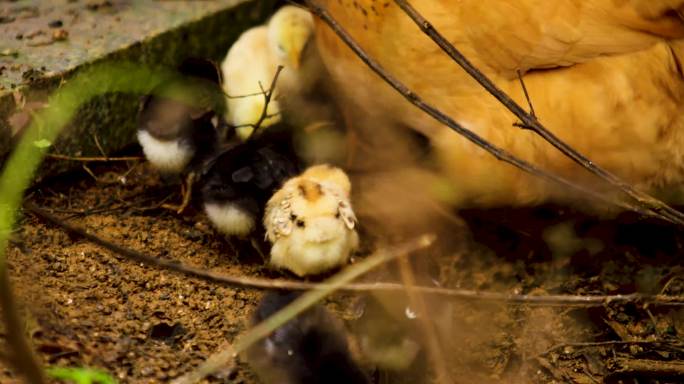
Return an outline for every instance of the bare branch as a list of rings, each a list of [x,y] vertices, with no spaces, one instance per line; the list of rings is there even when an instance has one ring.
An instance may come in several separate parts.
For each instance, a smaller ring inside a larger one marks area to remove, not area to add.
[[[269,89],[265,90],[260,82],[258,83],[261,90],[262,91],[257,93],[239,96],[233,96],[233,98],[247,97],[252,96],[263,95],[264,99],[264,105],[259,118],[256,123],[244,124],[234,126],[230,126],[233,128],[252,127],[253,130],[247,141],[254,137],[261,126],[266,119],[279,115],[281,113],[268,114],[268,107],[271,101],[280,74],[284,67],[280,65],[277,66],[276,72],[271,82]]]
[[[637,190],[610,172],[597,165],[564,142],[557,137],[540,123],[535,116],[528,113],[519,105],[499,88],[469,61],[413,7],[405,0],[393,0],[415,23],[426,34],[470,75],[517,117],[522,121],[523,125],[529,128],[574,161],[594,174],[623,192],[637,202],[642,209],[650,210],[666,220],[684,226],[684,213],[677,211],[663,202],[647,194]]]
[[[530,109],[530,115],[535,118],[536,118],[536,116],[533,105],[532,103],[527,89],[521,73],[520,70],[517,70],[517,75],[522,88],[527,102]]]
[[[225,97],[231,99],[238,99],[251,97],[258,96],[262,96],[264,93],[263,89],[262,91],[252,93],[237,95],[231,95],[224,91],[222,92]]]
[[[638,345],[661,346],[680,350],[684,347],[684,343],[676,341],[664,341],[634,340],[630,341],[616,340],[612,340],[608,341],[588,342],[570,342],[557,344],[536,356],[542,356],[566,347],[581,348],[585,348],[607,346],[619,346]]]
[[[608,375],[609,380],[613,380],[620,376],[632,377],[637,376],[645,376],[655,378],[659,380],[670,377],[674,378],[684,379],[684,362],[678,361],[667,361],[648,359],[641,359],[621,357],[611,359],[614,371]]]
[[[49,153],[44,156],[50,158],[62,160],[74,161],[89,162],[112,162],[135,161],[141,161],[145,159],[140,156],[109,157],[92,157],[72,156],[57,154],[53,154]]]
[[[108,157],[101,144],[96,134],[92,133],[91,135],[95,144],[99,151],[102,157],[107,158],[109,158]]]
[[[512,165],[528,173],[571,189],[608,204],[614,205],[627,210],[631,210],[643,215],[657,217],[667,221],[679,223],[676,218],[672,218],[662,213],[650,210],[640,206],[608,197],[556,175],[547,172],[529,163],[514,156],[510,153],[490,143],[475,133],[462,126],[450,117],[426,102],[417,94],[389,73],[365,52],[351,36],[339,24],[327,11],[313,0],[305,0],[311,12],[317,16],[329,26],[356,54],[366,65],[410,102],[425,112],[433,118],[456,132],[471,142],[492,155],[499,160]],[[680,222],[684,224],[684,219]]]
[[[402,282],[406,290],[411,307],[415,308],[422,315],[418,317],[420,328],[426,340],[427,351],[435,372],[435,382],[440,384],[443,383],[453,383],[453,378],[451,378],[446,365],[446,361],[438,338],[438,334],[432,321],[426,316],[428,312],[424,297],[416,292],[409,289],[416,286],[416,279],[411,264],[408,259],[407,255],[403,255],[397,259]]]
[[[257,124],[247,123],[249,124],[242,124],[231,126],[233,128],[240,128],[247,127],[258,128]],[[277,112],[275,113],[265,115],[267,116],[263,120],[268,119],[273,117],[278,116],[282,113],[281,112]]]
[[[684,306],[684,297],[680,296],[631,294],[617,295],[593,295],[589,296],[575,295],[530,295],[475,291],[474,290],[419,286],[407,287],[401,284],[380,282],[364,283],[345,284],[339,287],[340,291],[355,292],[382,291],[404,291],[408,289],[419,293],[442,296],[455,299],[472,301],[503,302],[512,304],[548,306],[593,307],[601,306],[611,303],[646,303],[663,306]],[[329,287],[325,284],[279,279],[268,279],[226,275],[217,273],[168,260],[159,259],[118,245],[70,224],[32,203],[25,203],[25,209],[38,217],[90,242],[121,256],[134,261],[201,279],[206,281],[244,288],[265,289],[279,289],[300,290],[323,289]]]

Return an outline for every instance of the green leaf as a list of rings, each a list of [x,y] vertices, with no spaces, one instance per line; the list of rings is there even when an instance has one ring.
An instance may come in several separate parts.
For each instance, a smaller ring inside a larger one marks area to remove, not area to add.
[[[47,148],[53,144],[49,141],[45,139],[41,139],[33,142],[33,145],[38,148]]]
[[[91,384],[95,383],[106,384],[117,384],[116,380],[107,373],[100,370],[88,368],[78,368],[56,367],[48,368],[47,372],[50,377],[60,380],[67,380],[79,384]]]

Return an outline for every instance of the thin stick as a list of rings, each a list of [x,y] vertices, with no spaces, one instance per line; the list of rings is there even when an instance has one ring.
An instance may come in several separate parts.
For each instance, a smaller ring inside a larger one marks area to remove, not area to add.
[[[114,253],[131,260],[215,283],[244,288],[305,290],[326,288],[325,284],[313,283],[280,279],[267,279],[221,274],[167,260],[159,259],[118,245],[90,233],[80,228],[67,223],[43,209],[36,206],[32,203],[25,203],[25,209],[38,217],[59,227],[72,234],[83,238]],[[594,295],[590,296],[574,295],[527,295],[477,291],[462,289],[452,289],[436,287],[415,286],[408,288],[415,292],[477,302],[481,301],[502,302],[513,304],[552,306],[592,307],[602,306],[612,302],[625,303],[640,302],[663,306],[684,306],[684,297],[680,296],[630,294],[618,295]],[[408,289],[402,284],[380,282],[348,284],[341,286],[339,290],[350,292],[389,291],[404,291]]]
[[[175,213],[180,214],[186,209],[190,202],[193,192],[193,186],[196,180],[196,176],[195,172],[189,172],[186,178],[185,185],[185,190],[182,197],[183,197],[181,205],[180,205]]]
[[[84,163],[83,165],[82,163],[82,168],[93,178],[96,183],[99,183],[99,179],[98,178],[90,168]]]
[[[100,143],[98,138],[96,134],[92,133],[94,134],[91,134],[94,141],[100,153],[103,157],[108,158],[107,154],[106,153]]]
[[[259,128],[268,115],[267,110],[273,94],[274,93],[276,84],[280,74],[284,66],[278,65],[277,69],[268,91],[264,93],[264,106],[260,118],[254,126],[254,130],[252,134],[256,133]],[[259,82],[259,85],[263,93],[263,87]]]
[[[684,362],[680,361],[667,361],[647,359],[637,359],[618,357],[610,360],[613,364],[615,370],[606,377],[611,378],[615,378],[619,376],[626,376],[630,377],[637,376],[646,376],[659,379],[672,378],[684,378]]]
[[[401,82],[390,74],[364,51],[352,37],[339,24],[327,11],[312,0],[305,0],[312,13],[316,15],[328,25],[356,54],[359,58],[379,76],[411,103],[425,112],[433,118],[456,132],[471,142],[492,155],[497,159],[512,165],[528,173],[546,180],[551,181],[609,204],[615,205],[624,209],[634,211],[645,216],[657,217],[670,222],[677,222],[662,214],[648,210],[627,202],[608,198],[598,193],[561,177],[549,173],[529,163],[514,156],[505,150],[490,143],[475,133],[464,127],[427,102]]]
[[[527,112],[518,104],[498,87],[469,61],[412,6],[405,0],[393,0],[415,23],[429,37],[460,66],[517,117],[521,120],[524,126],[533,131],[574,161],[591,172],[631,197],[644,209],[648,209],[674,223],[684,226],[684,213],[677,211],[661,201],[647,194],[637,190],[610,172],[597,165],[564,142],[557,137],[540,123],[535,116]]]
[[[418,312],[419,316],[418,320],[424,336],[427,342],[427,352],[434,368],[436,377],[435,383],[454,383],[453,378],[450,377],[436,331],[428,313],[427,307],[423,296],[416,292],[410,289],[416,286],[415,276],[411,265],[407,255],[402,255],[398,260],[401,278],[406,290],[410,305]]]
[[[237,95],[230,95],[224,91],[223,94],[226,98],[233,99],[238,99],[251,97],[256,96],[262,96],[264,93],[263,89],[262,91],[252,93]]]
[[[669,342],[659,341],[637,340],[629,341],[617,340],[610,341],[588,342],[572,342],[557,344],[536,356],[542,356],[563,348],[569,347],[582,348],[606,346],[638,345],[660,345],[678,349],[684,346],[684,344],[680,342]]]
[[[89,162],[111,162],[134,161],[140,161],[145,159],[140,156],[111,157],[90,157],[72,156],[57,154],[46,154],[45,157],[50,158],[62,160],[74,161]]]
[[[264,105],[259,118],[256,123],[252,124],[244,124],[237,126],[233,126],[233,128],[244,127],[252,127],[253,131],[247,140],[248,140],[254,137],[264,120],[278,114],[268,114],[268,107],[272,98],[275,88],[278,79],[280,74],[284,67],[280,65],[277,66],[276,72],[273,78],[268,91],[264,90],[260,82],[259,81],[259,85],[261,92],[256,94],[258,95],[260,94],[264,96]]]
[[[248,123],[244,124],[242,124],[230,126],[233,128],[252,127],[256,127],[256,124]],[[269,119],[273,117],[281,115],[281,112],[274,112],[276,113],[268,114],[266,115],[265,119]]]
[[[520,70],[517,70],[517,75],[523,91],[527,102],[530,109],[530,115],[536,118],[536,116],[533,105],[532,103],[527,89],[521,73]]]

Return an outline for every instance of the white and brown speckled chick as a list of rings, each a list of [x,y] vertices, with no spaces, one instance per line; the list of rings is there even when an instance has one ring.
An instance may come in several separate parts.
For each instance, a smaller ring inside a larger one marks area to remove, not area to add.
[[[347,263],[352,252],[358,248],[359,239],[356,230],[356,218],[350,203],[351,184],[347,175],[341,169],[324,164],[310,167],[300,175],[289,180],[271,198],[267,204],[264,217],[264,225],[267,239],[272,243],[271,256],[271,264],[276,267],[286,269],[300,276],[320,274]]]

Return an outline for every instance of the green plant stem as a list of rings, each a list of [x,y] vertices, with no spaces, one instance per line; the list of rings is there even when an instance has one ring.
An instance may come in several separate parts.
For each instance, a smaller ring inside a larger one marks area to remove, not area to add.
[[[72,118],[81,105],[95,96],[113,92],[143,94],[153,93],[185,102],[192,105],[201,105],[214,104],[223,96],[219,91],[211,92],[196,81],[185,79],[172,71],[145,67],[132,63],[103,63],[83,71],[66,83],[49,97],[47,107],[38,112],[7,161],[0,176],[0,303],[8,336],[9,354],[14,369],[31,383],[39,384],[44,382],[42,371],[29,346],[23,332],[22,322],[18,314],[12,293],[6,262],[6,251],[10,234],[16,223],[18,209],[21,203],[24,191],[29,185],[49,146],[41,145],[45,143],[53,143],[62,129]],[[174,86],[160,89],[159,84],[169,84],[172,81]]]

